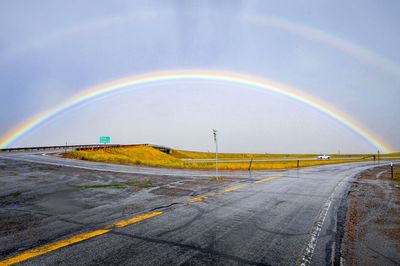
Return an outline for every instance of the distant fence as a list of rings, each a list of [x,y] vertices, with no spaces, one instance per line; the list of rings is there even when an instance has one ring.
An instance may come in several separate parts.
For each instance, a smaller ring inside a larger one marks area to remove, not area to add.
[[[32,147],[10,148],[0,149],[0,152],[24,152],[35,151],[58,150],[95,150],[104,149],[104,144],[88,144],[84,145],[75,145],[53,146],[48,146]],[[105,146],[108,148],[133,147],[136,146],[149,146],[153,148],[157,149],[165,153],[166,153],[170,154],[172,149],[168,147],[158,145],[148,144],[111,144]]]

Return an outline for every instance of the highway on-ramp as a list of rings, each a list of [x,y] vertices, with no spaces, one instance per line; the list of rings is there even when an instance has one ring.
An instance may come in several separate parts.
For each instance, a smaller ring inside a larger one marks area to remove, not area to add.
[[[340,263],[340,240],[347,193],[352,182],[357,174],[366,169],[376,166],[373,162],[338,164],[283,171],[223,172],[224,182],[210,181],[213,172],[202,171],[174,170],[102,164],[57,158],[39,153],[0,153],[0,214],[1,220],[0,243],[0,265],[18,263],[30,265],[322,265]]]

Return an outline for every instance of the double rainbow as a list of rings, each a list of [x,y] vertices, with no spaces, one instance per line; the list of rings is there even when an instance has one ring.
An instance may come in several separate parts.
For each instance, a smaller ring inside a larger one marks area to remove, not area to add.
[[[352,130],[367,141],[376,148],[385,153],[393,150],[386,144],[360,125],[325,103],[301,92],[297,89],[280,84],[275,82],[234,73],[215,71],[184,71],[162,72],[157,72],[128,78],[114,82],[108,83],[93,87],[53,108],[30,119],[24,122],[4,136],[0,141],[0,148],[10,147],[15,142],[43,123],[65,111],[77,105],[111,93],[131,87],[148,84],[161,82],[190,80],[191,81],[210,81],[231,83],[263,89],[283,95],[303,103],[320,111],[326,114]]]

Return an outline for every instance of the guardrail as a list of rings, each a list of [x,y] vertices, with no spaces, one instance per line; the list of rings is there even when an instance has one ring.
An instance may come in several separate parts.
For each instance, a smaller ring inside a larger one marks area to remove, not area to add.
[[[0,149],[1,152],[16,152],[23,151],[21,152],[31,151],[50,150],[69,149],[88,148],[90,148],[100,146],[99,144],[88,144],[84,145],[72,145],[52,146],[46,146],[28,147],[8,148]]]
[[[86,144],[82,145],[73,145],[51,146],[28,147],[11,148],[8,148],[0,149],[0,152],[24,152],[35,151],[58,150],[93,150],[104,149],[104,144]],[[149,146],[153,148],[157,149],[165,153],[166,153],[170,154],[172,149],[168,147],[158,145],[148,144],[109,144],[111,145],[106,145],[106,148],[132,147],[137,146]]]

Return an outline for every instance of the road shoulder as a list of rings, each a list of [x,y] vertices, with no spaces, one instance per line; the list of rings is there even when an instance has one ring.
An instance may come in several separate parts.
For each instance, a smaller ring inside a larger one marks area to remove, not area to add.
[[[342,257],[345,265],[400,265],[400,182],[395,180],[391,179],[391,175],[390,166],[382,166],[365,171],[359,175],[357,179],[353,184],[349,193],[344,235],[342,243]],[[400,170],[400,166],[395,166],[395,172]]]

